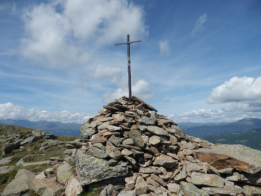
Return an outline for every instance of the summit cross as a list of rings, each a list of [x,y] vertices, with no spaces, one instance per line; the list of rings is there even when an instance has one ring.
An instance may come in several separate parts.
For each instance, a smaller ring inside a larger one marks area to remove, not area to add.
[[[131,102],[132,93],[131,88],[131,71],[130,67],[131,63],[130,58],[130,44],[134,43],[141,42],[141,40],[135,41],[130,42],[130,37],[131,36],[127,35],[127,42],[115,44],[115,46],[120,45],[125,45],[125,44],[127,45],[127,49],[128,63],[128,78],[129,94],[129,101]]]

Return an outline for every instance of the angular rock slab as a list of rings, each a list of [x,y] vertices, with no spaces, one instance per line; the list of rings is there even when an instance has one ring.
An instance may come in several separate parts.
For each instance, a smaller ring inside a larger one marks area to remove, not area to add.
[[[195,159],[199,159],[202,162],[206,162],[211,165],[218,169],[231,168],[233,168],[240,172],[244,172],[248,173],[253,174],[257,173],[261,171],[261,151],[252,149],[248,147],[241,145],[217,145],[219,146],[214,146],[210,149],[204,148],[193,150],[193,154]]]
[[[3,166],[1,167],[0,168],[0,175],[3,174],[9,173],[14,167],[15,166]]]
[[[208,194],[204,191],[198,188],[194,185],[190,183],[188,183],[183,181],[183,182],[180,183],[181,189],[183,191],[185,196],[209,196],[209,194]]]
[[[68,185],[66,186],[65,193],[66,196],[76,196],[80,194],[83,191],[82,187],[77,179],[73,176],[72,176],[68,182]]]
[[[63,191],[63,186],[61,185],[53,179],[50,179],[46,178],[44,179],[35,179],[31,182],[31,186],[34,191],[38,194],[42,196],[61,196]]]
[[[71,167],[68,163],[64,162],[64,163],[60,165],[57,169],[57,181],[60,183],[65,183],[71,178],[72,174],[72,165]]]
[[[78,179],[80,183],[81,186],[84,186],[93,183],[101,181],[107,179],[126,176],[128,173],[128,169],[127,165],[125,166],[121,165],[113,166],[114,167],[110,166],[109,165],[108,161],[90,156],[92,155],[85,154],[80,150],[78,150],[76,154],[76,166]]]
[[[29,184],[34,178],[36,176],[31,171],[23,169],[20,169],[17,173],[15,177],[7,186],[2,194],[2,196],[18,196],[22,194],[22,193],[25,194],[27,193],[29,195],[34,192],[34,191],[30,189]]]
[[[203,185],[217,187],[224,187],[224,179],[217,175],[211,174],[207,174],[195,172],[193,172],[191,176],[191,180],[193,184],[198,185]]]

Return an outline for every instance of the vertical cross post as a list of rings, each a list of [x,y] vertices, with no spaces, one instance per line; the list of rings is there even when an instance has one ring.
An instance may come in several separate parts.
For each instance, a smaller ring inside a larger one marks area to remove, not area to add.
[[[128,33],[127,38],[127,42],[116,44],[115,45],[115,46],[119,45],[123,45],[125,44],[127,45],[127,49],[128,65],[128,79],[129,95],[129,101],[131,102],[132,93],[131,86],[131,70],[130,66],[131,68],[130,52],[130,44],[133,43],[141,42],[141,40],[135,41],[130,42],[130,37]]]

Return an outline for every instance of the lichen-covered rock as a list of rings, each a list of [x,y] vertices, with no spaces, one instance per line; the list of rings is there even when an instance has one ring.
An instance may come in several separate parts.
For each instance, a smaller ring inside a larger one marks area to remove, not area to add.
[[[127,165],[123,165],[109,166],[109,164],[107,160],[96,158],[90,155],[86,154],[85,154],[80,150],[78,150],[76,154],[76,168],[78,179],[81,185],[82,186],[87,185],[107,179],[113,178],[122,177],[126,176],[128,173],[128,169]]]
[[[185,196],[209,196],[209,194],[208,194],[204,191],[198,188],[194,185],[191,183],[189,183],[182,181],[180,184],[181,189],[183,192]]]
[[[66,162],[64,162],[64,163],[60,165],[57,169],[57,181],[60,183],[64,184],[71,178],[72,174],[72,166],[71,166]]]

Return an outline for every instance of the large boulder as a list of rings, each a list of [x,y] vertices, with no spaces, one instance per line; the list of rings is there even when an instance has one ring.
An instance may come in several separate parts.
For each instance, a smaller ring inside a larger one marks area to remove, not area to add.
[[[236,170],[240,172],[244,172],[248,173],[253,174],[257,173],[261,171],[261,151],[252,149],[248,147],[241,145],[219,145],[215,146],[211,146],[213,147],[209,149],[207,148],[203,148],[195,150],[193,150],[193,154],[195,159],[199,159],[202,162],[206,162],[211,165],[218,169],[230,168],[234,168]]]
[[[65,190],[65,195],[68,196],[77,196],[83,191],[82,187],[79,182],[76,178],[77,177],[71,176],[70,180],[69,180]]]
[[[52,178],[46,178],[40,179],[34,178],[36,179],[33,179],[30,185],[34,191],[38,194],[42,196],[61,196],[63,191],[63,186],[61,185]]]
[[[14,150],[19,148],[20,146],[20,140],[15,138],[11,138],[13,139],[10,139],[7,143],[2,146],[3,155],[4,154],[6,154],[12,152]]]
[[[29,196],[34,192],[30,187],[29,185],[34,178],[36,176],[31,171],[23,169],[22,169],[18,171],[15,177],[7,186],[2,194],[2,196],[18,196],[22,195],[25,196]]]
[[[87,154],[85,154],[80,150],[78,150],[76,154],[76,166],[78,179],[82,187],[83,186],[88,185],[96,182],[103,181],[103,180],[126,176],[128,173],[128,169],[127,164],[123,164],[114,166],[110,166],[110,165],[109,161],[102,159],[97,158]]]
[[[21,142],[21,145],[30,144],[37,141],[41,139],[41,137],[37,136],[32,136],[25,139],[25,140]]]
[[[64,184],[71,178],[72,174],[72,166],[71,166],[66,162],[64,162],[64,163],[60,165],[57,169],[57,181],[60,183]]]

